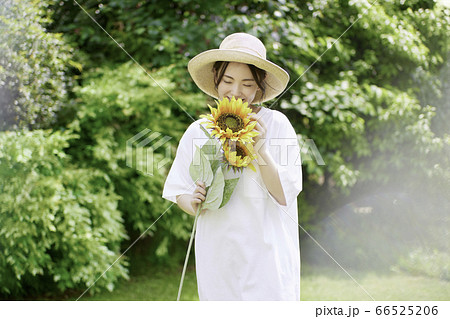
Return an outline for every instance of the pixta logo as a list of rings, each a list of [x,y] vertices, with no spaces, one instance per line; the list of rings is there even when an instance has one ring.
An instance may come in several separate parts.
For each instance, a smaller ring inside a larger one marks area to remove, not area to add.
[[[126,165],[139,171],[149,176],[153,176],[155,170],[159,170],[167,164],[170,163],[171,155],[171,151],[170,144],[168,142],[172,137],[163,135],[160,133],[146,128],[126,141]],[[157,153],[156,152],[158,149],[162,150]]]
[[[304,140],[301,135],[297,135],[297,137],[298,143],[300,147],[300,151],[302,159],[302,163],[306,161],[312,161],[314,156],[315,161],[317,165],[322,166],[326,165],[316,145],[312,139],[308,139]]]

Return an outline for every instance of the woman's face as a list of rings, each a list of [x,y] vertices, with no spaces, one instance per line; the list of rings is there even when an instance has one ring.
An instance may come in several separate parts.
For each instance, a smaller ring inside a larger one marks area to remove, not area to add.
[[[254,79],[250,69],[247,64],[235,62],[230,62],[227,67],[217,89],[219,99],[226,97],[230,100],[233,96],[237,99],[241,98],[243,102],[248,102],[249,106],[252,103],[259,88]]]

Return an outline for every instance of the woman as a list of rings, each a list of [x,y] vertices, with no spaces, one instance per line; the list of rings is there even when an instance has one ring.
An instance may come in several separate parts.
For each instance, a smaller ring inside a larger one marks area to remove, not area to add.
[[[261,41],[255,37],[244,33],[235,33],[225,38],[218,49],[206,51],[196,56],[189,62],[188,70],[194,81],[202,91],[215,98],[241,99],[251,107],[257,124],[255,128],[260,134],[254,138],[257,158],[254,162],[256,172],[245,167],[228,204],[216,211],[203,210],[198,219],[195,247],[197,279],[200,300],[300,300],[300,261],[296,199],[302,187],[302,177],[299,150],[295,132],[289,121],[282,113],[257,105],[278,96],[286,87],[289,77],[284,70],[266,59],[266,50]],[[205,186],[200,180],[195,184],[188,173],[196,145],[200,146],[206,142],[205,135],[199,126],[205,120],[199,120],[190,125],[180,141],[176,156],[166,181],[163,193],[163,197],[176,203],[187,213],[194,215],[199,204],[205,200]],[[230,171],[226,174],[236,174]]]

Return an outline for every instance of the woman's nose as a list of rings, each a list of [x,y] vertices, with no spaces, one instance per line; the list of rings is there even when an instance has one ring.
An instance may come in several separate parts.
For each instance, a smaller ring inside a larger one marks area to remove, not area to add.
[[[231,89],[231,92],[230,92],[236,99],[240,98],[240,86],[238,84],[234,84]]]

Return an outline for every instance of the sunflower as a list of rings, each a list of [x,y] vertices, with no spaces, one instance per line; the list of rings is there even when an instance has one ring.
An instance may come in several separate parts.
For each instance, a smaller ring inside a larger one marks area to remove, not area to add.
[[[199,117],[207,119],[207,124],[206,128],[213,128],[211,135],[218,137],[223,144],[227,138],[228,139],[235,141],[239,140],[245,143],[253,143],[252,137],[260,134],[253,129],[255,128],[257,121],[248,119],[248,116],[252,111],[247,102],[243,103],[241,99],[236,100],[233,96],[230,102],[227,98],[223,98],[220,103],[216,101],[217,109],[213,108],[208,105],[212,113],[207,115],[202,115]]]
[[[256,159],[256,155],[253,148],[252,144],[250,143],[235,142],[228,139],[223,145],[224,154],[225,158],[225,162],[229,168],[232,168],[235,172],[236,170],[241,171],[244,167],[248,167],[256,172],[256,170],[252,162],[253,159]]]

